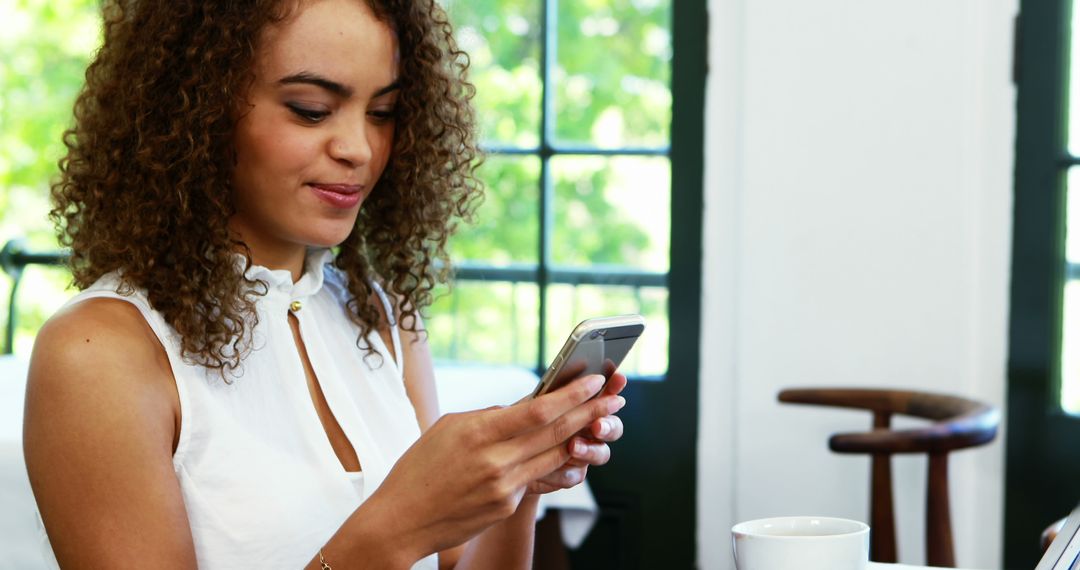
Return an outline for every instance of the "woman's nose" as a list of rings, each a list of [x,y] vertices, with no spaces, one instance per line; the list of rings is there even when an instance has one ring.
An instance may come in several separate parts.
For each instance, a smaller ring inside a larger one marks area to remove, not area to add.
[[[372,149],[368,131],[369,127],[365,121],[358,126],[347,129],[343,129],[330,140],[328,149],[331,157],[338,161],[345,162],[354,167],[366,164],[372,159]]]

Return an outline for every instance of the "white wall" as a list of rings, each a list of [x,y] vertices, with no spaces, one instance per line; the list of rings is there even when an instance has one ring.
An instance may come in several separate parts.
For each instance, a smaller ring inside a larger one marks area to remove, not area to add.
[[[734,521],[784,514],[819,514],[868,519],[868,459],[831,454],[825,445],[829,433],[867,429],[869,414],[777,404],[775,398],[780,388],[804,385],[851,385],[924,389],[965,395],[1000,405],[1004,402],[1015,106],[1011,74],[1011,31],[1018,0],[711,0],[707,119],[705,241],[699,475],[699,559],[702,569],[732,569],[728,531]],[[1000,568],[1004,434],[991,446],[957,453],[952,462],[953,525],[959,566]],[[923,563],[925,460],[905,458],[894,460],[901,562]]]

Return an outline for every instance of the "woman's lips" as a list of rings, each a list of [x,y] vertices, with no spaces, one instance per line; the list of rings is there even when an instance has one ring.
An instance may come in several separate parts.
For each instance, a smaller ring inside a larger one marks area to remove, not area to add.
[[[342,209],[347,209],[355,207],[363,197],[362,191],[364,187],[360,185],[330,184],[308,184],[316,196],[330,205]]]

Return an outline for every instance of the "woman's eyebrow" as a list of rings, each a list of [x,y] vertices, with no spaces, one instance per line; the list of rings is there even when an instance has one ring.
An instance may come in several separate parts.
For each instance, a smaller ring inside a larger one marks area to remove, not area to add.
[[[397,90],[401,87],[400,81],[396,80],[390,84],[375,91],[371,98],[377,98]]]
[[[278,81],[278,85],[299,84],[307,84],[314,85],[341,97],[346,98],[350,97],[354,93],[352,88],[314,73],[305,71],[287,76]]]

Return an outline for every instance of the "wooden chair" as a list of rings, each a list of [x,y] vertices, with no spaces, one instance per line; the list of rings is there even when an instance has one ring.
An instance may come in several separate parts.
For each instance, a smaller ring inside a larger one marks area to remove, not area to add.
[[[871,560],[878,562],[897,562],[897,555],[892,494],[891,455],[902,453],[927,453],[929,457],[926,523],[926,547],[927,565],[954,568],[955,561],[950,518],[948,486],[948,454],[955,450],[989,443],[996,435],[1001,415],[995,407],[960,397],[920,392],[870,389],[814,388],[783,390],[779,395],[780,402],[863,409],[873,412],[873,426],[870,432],[833,434],[830,438],[829,447],[833,452],[870,454],[872,458],[871,475]],[[933,420],[932,424],[921,429],[890,430],[891,416],[898,414]]]

